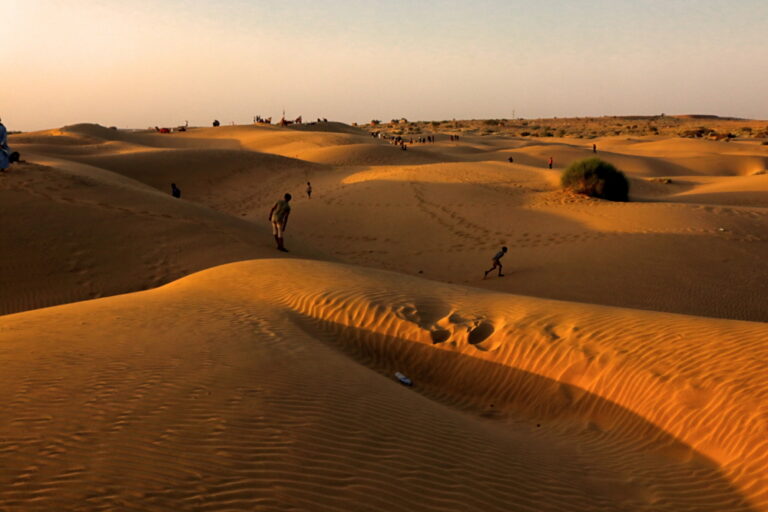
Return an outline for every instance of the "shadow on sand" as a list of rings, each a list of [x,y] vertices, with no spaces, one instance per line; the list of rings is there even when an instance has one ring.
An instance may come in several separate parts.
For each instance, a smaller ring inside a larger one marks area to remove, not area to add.
[[[627,510],[628,499],[644,510],[678,510],[753,512],[757,510],[723,472],[717,463],[637,414],[604,398],[574,386],[522,370],[421,343],[295,313],[290,314],[296,325],[309,335],[390,379],[397,370],[414,380],[412,390],[455,411],[471,415],[478,422],[511,432],[528,429],[532,439],[550,438],[553,446],[565,446],[570,453],[578,452],[587,457],[589,468],[584,468],[585,473],[595,468],[610,474],[617,473],[623,468],[645,492],[623,495],[620,481],[605,495],[605,489],[591,489],[587,503],[569,503],[569,510]],[[562,510],[557,505],[544,503],[536,494],[530,498],[538,510]],[[545,491],[552,483],[535,481],[525,483],[527,487],[541,486],[537,493]],[[542,461],[548,457],[542,452]]]

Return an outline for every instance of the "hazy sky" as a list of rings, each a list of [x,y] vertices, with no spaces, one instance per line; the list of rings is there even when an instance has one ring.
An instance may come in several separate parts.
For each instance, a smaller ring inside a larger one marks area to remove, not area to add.
[[[244,124],[257,114],[279,118],[284,107],[287,116],[322,117],[349,122],[406,117],[413,120],[566,116],[675,113],[706,113],[768,119],[768,0],[529,0],[0,0],[0,54],[4,63],[0,88],[0,115],[9,129],[32,130],[88,121],[123,127],[209,123],[213,119]]]

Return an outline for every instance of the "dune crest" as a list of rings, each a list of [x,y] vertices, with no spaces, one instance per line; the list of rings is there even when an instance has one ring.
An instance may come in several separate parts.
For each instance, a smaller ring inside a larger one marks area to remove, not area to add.
[[[765,376],[754,360],[765,360],[766,325],[570,304],[497,294],[361,268],[307,261],[264,260],[232,264],[205,271],[155,290],[8,316],[0,338],[13,363],[3,377],[3,393],[15,396],[14,413],[0,428],[17,465],[23,456],[50,452],[20,479],[0,487],[0,503],[10,504],[35,492],[40,503],[66,506],[71,498],[95,505],[160,508],[181,500],[207,507],[282,506],[354,508],[356,503],[384,506],[399,503],[427,510],[474,506],[503,511],[513,502],[523,510],[614,510],[618,508],[668,510],[757,510],[765,508]],[[404,388],[391,375],[396,368],[415,380],[415,388]],[[42,325],[59,325],[55,341],[37,336]],[[49,356],[41,364],[29,355],[29,339]],[[468,470],[485,476],[467,487],[461,483]]]

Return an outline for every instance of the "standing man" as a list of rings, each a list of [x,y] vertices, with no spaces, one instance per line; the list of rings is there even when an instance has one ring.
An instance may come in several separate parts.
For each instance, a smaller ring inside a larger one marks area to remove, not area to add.
[[[549,169],[552,169],[553,167],[553,157],[550,157],[548,161],[548,165]]]
[[[181,190],[177,187],[175,183],[171,183],[171,192],[173,197],[177,198],[181,198]]]
[[[311,183],[308,180],[306,191],[308,199],[311,199],[312,189]]]
[[[593,153],[596,153],[597,152],[597,148],[595,143],[593,143],[592,146]]]
[[[288,219],[291,209],[289,202],[292,198],[291,194],[286,193],[283,199],[276,202],[272,208],[269,215],[269,219],[272,224],[274,234],[277,245],[277,249],[284,252],[289,252],[285,249],[283,236],[286,228]]]

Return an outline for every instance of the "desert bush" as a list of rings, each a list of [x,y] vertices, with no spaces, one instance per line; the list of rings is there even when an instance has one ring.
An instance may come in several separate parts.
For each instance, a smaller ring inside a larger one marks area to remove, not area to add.
[[[679,133],[680,137],[691,138],[699,138],[711,136],[715,136],[717,133],[716,131],[710,128],[706,127],[699,127],[695,129],[686,130]]]
[[[519,135],[525,137],[530,136],[531,133],[528,131],[521,131]]]
[[[598,158],[589,158],[572,163],[563,173],[561,177],[561,184],[563,188],[593,197],[615,201],[628,201],[629,183],[623,173],[616,169],[613,165]]]

